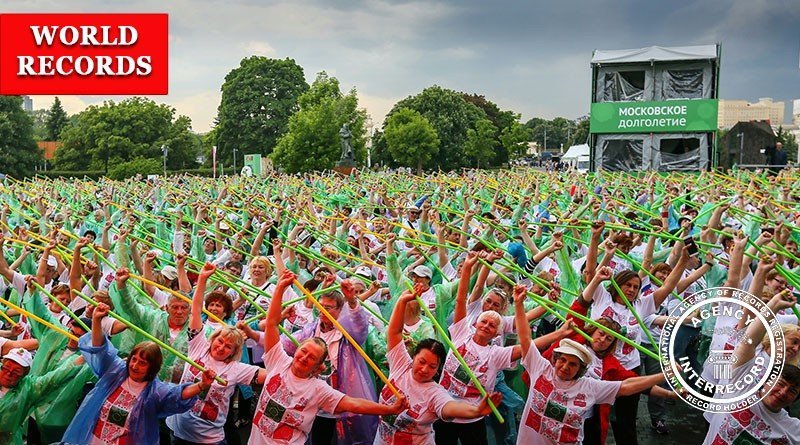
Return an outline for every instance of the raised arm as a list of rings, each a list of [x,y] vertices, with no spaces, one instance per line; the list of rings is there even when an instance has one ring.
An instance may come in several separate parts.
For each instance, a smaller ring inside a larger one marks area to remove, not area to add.
[[[82,236],[76,243],[74,249],[69,278],[69,284],[71,289],[79,290],[83,288],[83,283],[81,279],[83,274],[83,266],[81,262],[81,251],[88,243],[88,238]]]
[[[151,281],[155,281],[155,275],[153,271],[153,263],[157,256],[156,252],[151,250],[146,253],[143,265],[143,276],[146,280]],[[143,288],[151,297],[154,295],[156,288],[155,286],[147,282],[142,282]]]
[[[402,341],[402,337],[404,326],[405,309],[408,303],[416,298],[420,293],[420,287],[416,286],[414,291],[405,291],[398,299],[392,312],[387,329],[387,350],[390,351],[398,344]]]
[[[13,281],[14,271],[10,269],[3,254],[3,247],[5,240],[4,235],[0,232],[0,274],[10,283]]]
[[[268,309],[264,334],[264,350],[269,351],[273,347],[280,342],[280,332],[278,328],[281,322],[282,305],[283,295],[286,289],[291,286],[297,275],[286,269],[279,278],[276,288],[270,301],[270,305]]]
[[[756,320],[748,326],[745,336],[736,347],[734,351],[734,355],[736,359],[734,367],[738,367],[747,363],[755,356],[756,348],[761,342],[766,332],[766,328],[761,322]],[[767,305],[772,312],[776,313],[784,309],[790,308],[798,304],[796,299],[787,289],[777,294],[769,301]]]
[[[519,344],[520,345],[523,359],[525,358],[529,350],[531,343],[531,330],[525,315],[524,302],[527,295],[527,288],[523,285],[518,284],[514,288],[513,293],[515,312],[515,322]]]
[[[102,319],[108,315],[109,311],[109,307],[101,302],[94,310],[92,314],[92,328],[91,330],[92,346],[97,347],[104,346],[106,339],[102,327]],[[117,279],[119,280],[119,275]]]
[[[601,282],[607,280],[611,278],[613,273],[612,269],[608,267],[601,267],[597,272],[592,279],[587,285],[583,291],[581,295],[583,301],[590,305],[593,302],[594,294]]]
[[[192,300],[191,316],[189,326],[190,329],[198,331],[202,329],[203,325],[202,320],[202,314],[204,303],[205,293],[207,286],[207,282],[210,276],[216,271],[216,267],[210,263],[206,263],[200,271],[196,288],[195,288]]]
[[[586,259],[584,276],[591,280],[595,273],[597,268],[598,248],[605,225],[604,221],[598,220],[592,223],[591,228],[591,236]]]
[[[187,271],[185,265],[187,258],[186,254],[181,253],[176,255],[176,271],[177,269],[179,287],[180,291],[188,293],[192,291],[192,286],[190,281],[188,277]]]
[[[670,293],[675,289],[681,278],[689,258],[688,251],[688,247],[684,246],[678,262],[664,281],[664,282],[654,293],[654,304],[657,309],[660,306]]]
[[[472,267],[477,261],[477,252],[474,251],[470,251],[462,267],[462,271],[458,286],[454,314],[454,323],[461,321],[467,314],[466,304],[467,294],[469,289]]]

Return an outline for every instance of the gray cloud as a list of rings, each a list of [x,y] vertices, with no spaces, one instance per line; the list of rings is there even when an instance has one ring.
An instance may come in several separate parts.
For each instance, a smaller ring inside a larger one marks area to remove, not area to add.
[[[344,89],[356,87],[373,120],[380,123],[393,102],[435,84],[458,90],[482,94],[507,109],[522,113],[523,118],[563,116],[573,118],[588,113],[590,90],[590,60],[593,49],[618,49],[657,45],[723,44],[721,97],[754,100],[765,95],[788,102],[800,92],[800,37],[795,28],[800,18],[800,7],[796,0],[735,0],[651,2],[647,1],[509,1],[487,2],[482,0],[416,1],[270,1],[244,0],[229,2],[202,0],[104,2],[97,0],[74,2],[6,0],[4,12],[168,12],[170,16],[170,96],[153,98],[173,104],[180,113],[189,115],[198,131],[208,130],[218,105],[219,89],[227,72],[236,67],[242,58],[254,53],[297,60],[310,82],[321,69],[338,77]],[[81,97],[69,103],[95,103],[105,98]]]

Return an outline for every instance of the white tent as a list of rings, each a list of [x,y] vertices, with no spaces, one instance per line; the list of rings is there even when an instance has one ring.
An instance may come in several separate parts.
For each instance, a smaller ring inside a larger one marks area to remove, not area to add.
[[[629,63],[661,61],[709,60],[718,58],[716,45],[701,45],[697,46],[668,47],[654,46],[636,49],[614,50],[595,50],[591,62],[592,64],[625,63]]]
[[[566,162],[568,160],[573,159],[577,159],[581,156],[590,156],[590,148],[588,144],[581,144],[579,145],[575,145],[570,147],[566,153],[561,157],[562,161]]]

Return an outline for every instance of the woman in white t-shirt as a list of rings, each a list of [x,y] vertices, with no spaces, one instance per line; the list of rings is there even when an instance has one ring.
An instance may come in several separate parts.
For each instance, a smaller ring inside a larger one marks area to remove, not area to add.
[[[800,419],[788,416],[788,408],[800,398],[800,370],[796,366],[786,364],[781,376],[761,401],[743,410],[731,413],[723,413],[711,414],[709,418],[710,425],[703,445],[757,444],[795,444],[800,443]]]
[[[608,318],[620,324],[623,334],[633,342],[641,344],[646,334],[636,317],[643,319],[655,313],[679,282],[689,258],[688,251],[684,245],[678,262],[659,288],[647,296],[640,296],[641,280],[637,273],[629,269],[613,274],[611,267],[601,267],[583,291],[581,301],[591,306],[591,319]],[[615,405],[616,420],[611,422],[616,441],[621,445],[637,444],[635,425],[640,395],[634,392],[630,397],[620,398]],[[629,342],[618,342],[615,355],[625,369],[640,373],[641,366],[640,355]],[[606,288],[599,286],[601,282],[610,279],[614,281]],[[628,304],[633,310],[629,309]]]
[[[493,339],[503,332],[503,318],[495,311],[486,311],[481,313],[473,325],[467,313],[467,295],[472,269],[478,258],[477,252],[470,251],[463,265],[457,292],[454,314],[454,322],[449,329],[452,342],[456,349],[461,355],[480,384],[488,392],[493,392],[497,379],[497,375],[505,369],[511,368],[516,360],[522,356],[520,346],[501,347],[492,343]],[[463,445],[487,443],[485,418],[476,419],[457,419],[453,422],[435,422],[436,444],[454,444],[460,441]],[[481,394],[451,350],[445,362],[440,383],[456,400],[478,405],[482,399]]]
[[[237,384],[263,384],[267,370],[240,362],[244,340],[243,335],[235,328],[222,325],[207,339],[203,331],[209,326],[203,324],[201,315],[208,278],[217,270],[213,264],[206,263],[200,272],[194,295],[191,315],[188,331],[189,342],[188,349],[189,358],[211,370],[228,383],[223,386],[214,381],[208,390],[189,411],[169,417],[166,422],[171,431],[173,443],[219,444],[225,441],[224,425],[229,411],[229,402]],[[193,382],[197,380],[199,373],[198,369],[186,364],[181,379],[182,383]]]
[[[368,400],[348,396],[334,389],[324,381],[315,377],[323,370],[327,349],[325,342],[316,336],[301,343],[293,357],[288,356],[281,345],[278,327],[281,320],[281,303],[283,294],[292,284],[297,277],[287,269],[281,274],[268,310],[266,328],[264,332],[264,361],[266,368],[265,384],[257,405],[248,444],[304,444],[317,414],[321,410],[336,414],[343,412],[371,415],[396,415],[408,407],[406,399],[401,397],[391,405],[384,405]]]
[[[531,331],[526,318],[523,303],[526,297],[526,290],[523,285],[514,288],[515,320],[523,356],[521,362],[530,375],[531,386],[521,420],[517,444],[579,444],[583,440],[583,422],[591,416],[594,404],[613,403],[617,397],[638,393],[663,381],[663,374],[632,378],[619,382],[599,380],[583,376],[592,362],[592,354],[585,347],[570,339],[563,339],[557,348],[553,350],[552,362],[543,358],[536,347],[532,347]]]
[[[436,420],[469,419],[480,418],[489,414],[491,410],[485,397],[478,405],[454,400],[448,392],[434,380],[444,364],[446,352],[443,345],[438,341],[428,338],[419,342],[410,356],[403,340],[404,316],[408,304],[414,301],[421,290],[418,285],[414,292],[406,292],[400,296],[392,314],[387,331],[387,356],[390,370],[389,379],[408,401],[410,407],[396,416],[382,416],[379,425],[374,445],[431,445],[435,444],[432,426]],[[385,386],[380,395],[380,401],[386,404],[395,402],[396,396]],[[501,394],[493,393],[491,399],[496,406],[501,402]]]
[[[132,349],[126,361],[118,357],[116,349],[108,342],[102,327],[102,320],[109,312],[108,306],[99,303],[92,315],[92,332],[80,338],[79,347],[87,363],[99,379],[93,390],[85,398],[63,437],[64,443],[87,444],[133,444],[154,445],[159,443],[158,421],[171,415],[187,411],[198,400],[195,396],[209,389],[216,374],[213,370],[205,370],[199,382],[176,385],[161,382],[157,377],[163,361],[161,350],[154,342],[141,342]]]

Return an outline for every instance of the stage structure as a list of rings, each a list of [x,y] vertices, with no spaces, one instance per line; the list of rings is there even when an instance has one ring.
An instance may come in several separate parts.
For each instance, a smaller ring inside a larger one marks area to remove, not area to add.
[[[720,45],[711,45],[676,47],[652,47],[623,50],[595,50],[592,59],[592,99],[590,116],[591,171],[638,171],[647,170],[670,171],[695,171],[704,170],[717,165],[716,134],[717,130]]]

